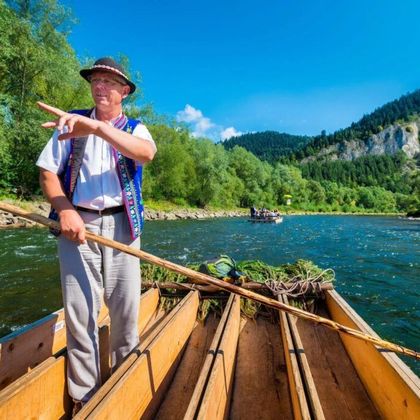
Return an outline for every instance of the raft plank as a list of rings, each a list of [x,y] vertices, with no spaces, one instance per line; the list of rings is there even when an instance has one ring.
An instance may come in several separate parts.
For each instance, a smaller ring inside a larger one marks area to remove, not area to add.
[[[235,295],[223,333],[207,385],[198,412],[197,419],[209,419],[213,420],[226,418],[229,411],[230,399],[232,388],[232,382],[234,375],[236,352],[238,344],[239,331],[241,318],[240,315],[240,297]]]
[[[159,298],[159,291],[156,289],[151,289],[141,295],[139,312],[138,321],[138,326],[139,334],[144,331],[151,318],[153,314],[156,310],[158,306]]]
[[[55,355],[61,351],[66,347],[66,334],[64,310],[61,309],[19,330],[0,339],[0,390],[4,388],[18,378],[29,371],[49,357]],[[108,314],[106,307],[102,307],[97,321],[102,321]]]
[[[297,319],[296,324],[316,387],[325,417],[329,419],[352,420],[356,418],[371,419],[377,419],[381,417],[375,408],[358,376],[356,371],[337,333],[320,325]],[[330,318],[323,302],[319,300],[317,314],[326,318]]]
[[[202,369],[208,356],[214,357],[209,355],[211,344],[220,323],[220,318],[213,313],[208,315],[205,322],[197,322],[189,340],[179,366],[161,405],[158,411],[154,417],[157,420],[173,420],[186,419],[186,413],[190,403]]]
[[[101,382],[104,384],[109,377],[111,372],[110,357],[109,336],[110,332],[109,319],[107,319],[105,323],[98,326],[99,344],[99,356],[100,362]]]
[[[0,413],[4,410],[7,412],[12,412],[10,407],[15,407],[24,401],[31,409],[32,417],[47,419],[56,419],[68,413],[71,405],[71,400],[67,392],[65,364],[67,358],[65,353],[58,358],[51,357],[29,372],[24,375],[0,392]],[[155,298],[155,292],[151,291],[152,293],[147,292],[141,298],[141,302],[145,301],[146,303],[140,310],[142,316],[149,320],[156,308],[149,302],[157,302]],[[108,317],[106,311],[102,311],[102,316],[105,314],[99,329],[99,342],[107,346],[109,335]],[[102,355],[101,364],[105,365],[105,370],[107,361],[105,354],[106,349],[100,349]],[[55,389],[55,391],[50,393],[50,389]],[[54,386],[52,381],[57,381]],[[27,418],[25,414],[21,418]]]
[[[21,388],[23,382],[26,386],[26,381],[28,381],[32,378],[36,378],[39,373],[46,369],[51,365],[56,362],[56,357],[51,356],[22,377],[19,378],[7,387],[0,391],[0,405],[9,398],[18,392]]]
[[[178,306],[173,309],[169,315],[165,316],[166,314],[164,310],[159,310],[155,312],[145,330],[140,337],[140,345],[130,353],[123,362],[95,394],[75,417],[75,419],[83,419],[88,416],[109,392],[112,388],[124,374],[156,336],[164,327],[168,322],[168,321],[177,310]]]
[[[110,392],[113,387],[121,378],[130,367],[150,344],[154,339],[165,327],[185,303],[185,298],[174,307],[168,315],[164,310],[157,307],[150,320],[144,329],[140,337],[139,344],[126,358],[107,381],[102,386],[75,417],[75,419],[85,419],[105,397]]]
[[[194,391],[184,416],[184,420],[191,420],[195,418],[210,374],[220,343],[224,331],[226,327],[226,323],[230,313],[234,299],[234,295],[231,294],[227,302],[210,346],[207,352],[207,355],[203,365],[198,379],[195,386]]]
[[[256,320],[242,319],[237,354],[236,365],[229,418],[236,419],[262,419],[266,420],[293,419],[293,411],[285,360],[279,326],[270,320],[260,316]]]
[[[110,376],[111,372],[110,345],[109,347],[110,323],[110,319],[108,314],[98,326],[99,330],[100,365],[101,371],[101,376],[102,384],[106,382]],[[139,312],[138,317],[138,323],[137,321],[139,335],[143,335],[142,334],[157,309],[159,300],[159,291],[156,289],[150,289],[141,295]]]
[[[148,407],[168,372],[184,346],[194,326],[198,308],[199,298],[197,292],[191,292],[183,299],[183,305],[146,349],[115,384],[106,396],[90,414],[87,418],[98,419],[112,419],[121,418],[128,419],[141,417]],[[108,382],[112,380],[112,376]]]
[[[341,340],[357,371],[359,376],[377,409],[381,416],[386,419],[420,419],[420,380],[396,354],[379,349],[372,344],[345,335],[340,333]],[[379,337],[374,331],[348,304],[336,291],[327,291],[326,296],[326,301],[333,320],[376,337]]]
[[[63,398],[63,395],[67,395],[66,382],[66,357],[60,356],[59,358],[43,367],[42,374],[29,374],[24,380],[24,387],[21,383],[12,393],[4,389],[5,397],[0,396],[0,418],[5,419],[25,419],[38,418],[55,420],[62,417],[70,411],[70,398]]]
[[[42,362],[63,348],[66,340],[65,331],[64,310],[59,310],[30,325],[16,332],[6,336],[0,339],[0,389],[4,388],[18,378],[32,369],[38,364]]]
[[[284,311],[279,311],[280,325],[287,371],[289,382],[290,394],[292,399],[293,411],[295,419],[299,420],[302,419],[307,420],[311,418],[307,400],[298,361],[298,349],[296,349],[293,341],[289,323],[289,318]],[[279,296],[278,300],[286,304],[286,300],[283,296]]]
[[[2,413],[12,413],[14,409],[24,403],[25,410],[19,410],[14,412],[19,414],[19,418],[38,418],[55,420],[69,414],[71,410],[72,403],[67,391],[66,369],[67,357],[67,353],[57,358],[51,357],[31,371],[18,379],[6,388],[0,392],[0,418],[13,418],[11,417],[3,417]],[[103,333],[104,329],[100,329],[99,334]],[[100,343],[103,339],[99,336]]]
[[[309,405],[311,415],[316,419],[320,420],[324,420],[325,418],[318,393],[307,358],[306,354],[297,326],[298,319],[294,316],[289,314],[286,314],[294,347],[297,357],[298,364],[303,382],[307,402]],[[284,303],[289,304],[288,298],[284,295],[282,299]]]
[[[66,330],[64,310],[61,309],[35,322],[20,330],[10,334],[0,339],[0,390],[4,388],[15,380],[29,371],[49,357],[55,355],[65,349],[66,345]],[[142,295],[139,316],[139,331],[142,331],[149,320],[142,315],[150,312],[151,307],[156,307],[159,299],[159,293],[157,289],[151,289]],[[98,324],[103,323],[109,318],[107,306],[102,305],[98,318]]]

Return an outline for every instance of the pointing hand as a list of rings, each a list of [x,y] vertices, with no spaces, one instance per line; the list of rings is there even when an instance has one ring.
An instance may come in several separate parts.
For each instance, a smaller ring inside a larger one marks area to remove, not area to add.
[[[59,135],[58,140],[67,140],[72,138],[83,137],[91,134],[95,134],[98,128],[98,121],[92,119],[87,117],[76,114],[67,113],[59,109],[41,102],[37,102],[38,107],[43,110],[59,118],[58,119],[44,123],[41,127],[48,128],[55,128],[61,131],[67,126],[67,132]]]

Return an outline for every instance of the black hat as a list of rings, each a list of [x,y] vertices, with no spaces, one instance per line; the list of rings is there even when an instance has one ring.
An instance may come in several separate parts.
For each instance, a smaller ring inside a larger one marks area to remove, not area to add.
[[[101,71],[108,72],[116,74],[124,79],[127,84],[130,88],[130,95],[136,90],[135,84],[130,81],[126,75],[124,70],[122,66],[114,61],[112,58],[104,57],[106,58],[101,58],[97,60],[91,68],[87,69],[82,69],[79,74],[86,80],[90,82],[90,77],[94,71]]]

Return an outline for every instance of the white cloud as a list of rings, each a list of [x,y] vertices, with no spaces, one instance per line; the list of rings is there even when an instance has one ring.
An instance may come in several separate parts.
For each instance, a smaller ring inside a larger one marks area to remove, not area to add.
[[[229,127],[225,129],[220,133],[221,139],[223,141],[232,137],[234,137],[242,135],[243,133],[238,131],[233,127]]]
[[[179,111],[178,111],[177,115],[177,119],[178,121],[187,122],[189,123],[198,121],[203,118],[203,115],[201,111],[195,108],[188,104],[187,104],[184,109],[185,110]]]
[[[177,112],[176,119],[179,122],[184,122],[188,124],[192,131],[192,135],[195,137],[206,137],[215,141],[224,140],[233,136],[237,136],[242,134],[233,127],[225,128],[212,122],[210,119],[204,116],[201,110],[195,108],[188,103],[183,110]]]

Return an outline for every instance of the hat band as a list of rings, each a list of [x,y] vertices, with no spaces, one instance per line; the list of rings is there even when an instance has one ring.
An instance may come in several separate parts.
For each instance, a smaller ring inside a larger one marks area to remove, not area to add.
[[[99,68],[102,68],[107,70],[111,70],[111,71],[116,73],[120,75],[126,79],[128,80],[128,77],[123,73],[117,69],[113,67],[105,65],[94,65],[92,68],[92,70]]]

